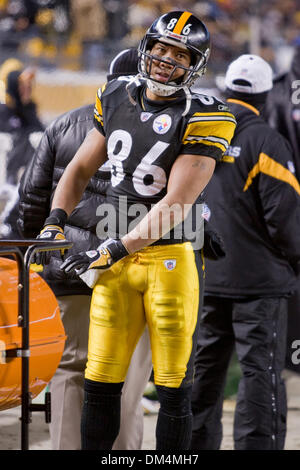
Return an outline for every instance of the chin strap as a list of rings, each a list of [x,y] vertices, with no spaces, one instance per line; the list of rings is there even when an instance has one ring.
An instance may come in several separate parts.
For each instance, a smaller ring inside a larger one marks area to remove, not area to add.
[[[130,91],[130,87],[133,83],[134,84],[137,86],[141,85],[140,80],[145,80],[142,75],[143,74],[139,73],[130,80],[126,86],[126,90],[128,94],[129,101],[130,101],[135,107],[137,103],[132,96]]]
[[[187,87],[183,87],[183,89],[186,95],[186,107],[183,113],[182,112],[182,116],[185,116],[189,111],[191,106],[192,96],[189,88]]]
[[[152,79],[147,78],[146,83],[147,83],[147,87],[154,93],[160,96],[167,97],[172,95],[177,92],[180,88],[180,87],[164,85],[158,83],[151,80]]]
[[[158,94],[160,96],[170,96],[175,93],[180,89],[184,90],[186,97],[186,107],[181,116],[185,116],[190,110],[192,97],[189,89],[187,86],[175,88],[176,87],[168,87],[169,89],[163,90],[158,86],[150,79],[146,79],[146,83],[148,88],[154,93]],[[139,81],[145,81],[145,79],[141,73],[139,73],[130,80],[126,86],[126,90],[130,101],[135,107],[137,103],[132,96],[130,90],[130,86],[134,84],[138,86],[142,83]]]

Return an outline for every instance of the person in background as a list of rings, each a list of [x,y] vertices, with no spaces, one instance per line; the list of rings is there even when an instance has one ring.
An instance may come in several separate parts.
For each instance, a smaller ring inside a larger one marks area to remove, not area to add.
[[[57,297],[67,337],[65,349],[59,366],[50,384],[52,400],[52,421],[50,425],[50,435],[53,450],[80,450],[80,424],[83,396],[84,371],[86,363],[88,343],[89,313],[92,290],[75,274],[66,274],[60,270],[61,258],[54,252],[44,266],[43,276]],[[52,197],[61,176],[74,154],[93,127],[93,104],[70,111],[58,118],[47,127],[40,144],[25,172],[20,185],[20,200],[18,226],[23,236],[31,238],[37,235],[49,212]],[[122,398],[122,411],[120,433],[114,445],[115,450],[141,449],[143,435],[143,410],[140,402],[152,369],[150,344],[148,335],[146,330],[138,344],[125,383]],[[76,208],[69,219],[65,229],[67,239],[73,243],[73,247],[69,250],[69,254],[94,249],[100,244],[96,234],[96,226],[100,219],[96,214],[98,207],[105,202],[107,189],[110,184],[110,166],[103,166],[95,173]],[[137,70],[137,49],[129,49],[119,53],[110,66],[108,81],[121,75],[134,74]]]
[[[42,136],[44,130],[44,126],[37,114],[36,104],[33,100],[32,95],[34,83],[35,73],[34,69],[27,67],[21,62],[14,58],[9,58],[0,66],[0,163],[1,167],[0,180],[0,198],[2,205],[2,211],[0,217],[0,238],[18,238],[19,235],[16,229],[17,209],[16,202],[18,198],[18,193],[17,189],[22,174],[31,159],[34,152]]]
[[[292,155],[288,142],[276,131],[270,128],[260,114],[272,85],[272,68],[260,56],[246,54],[241,56],[229,65],[225,78],[227,102],[237,119],[237,127],[230,145],[204,192],[210,215],[210,221],[224,241],[226,257],[214,261],[206,260],[206,276],[204,302],[195,362],[195,378],[192,395],[193,429],[191,449],[219,449],[222,438],[222,409],[226,372],[235,347],[242,373],[238,391],[234,423],[234,444],[236,450],[258,450],[283,449],[286,431],[286,404],[285,387],[281,375],[284,365],[286,346],[287,300],[296,288],[296,266],[300,258],[300,186],[291,169]]]
[[[296,177],[300,182],[300,36],[296,41],[294,54],[289,72],[280,75],[273,80],[273,86],[268,95],[263,115],[271,127],[275,129],[287,139],[292,147],[293,157],[289,164],[289,169]],[[295,292],[288,300],[288,314],[287,345],[284,375],[286,383],[287,390],[288,406],[300,408],[300,362],[294,353],[300,339],[300,275],[298,275],[297,288]]]

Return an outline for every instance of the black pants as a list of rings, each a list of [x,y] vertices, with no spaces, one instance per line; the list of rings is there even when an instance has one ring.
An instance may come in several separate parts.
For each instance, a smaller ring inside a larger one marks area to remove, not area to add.
[[[281,372],[284,366],[286,345],[287,299],[281,298],[263,298],[240,300],[207,296],[204,300],[204,305],[197,348],[195,367],[195,380],[192,397],[193,431],[191,449],[219,449],[222,438],[222,425],[221,423],[223,398],[227,369],[235,346],[242,372],[242,376],[239,386],[234,423],[234,436],[235,450],[283,449],[285,440],[287,407],[284,382],[281,378]]]
[[[287,338],[287,342],[286,359],[285,368],[286,368],[296,373],[300,374],[299,353],[296,353],[296,358],[293,360],[296,350],[299,349],[298,344],[294,345],[294,342],[300,339],[300,314],[299,316],[300,308],[300,275],[298,275],[297,284],[297,288],[295,292],[288,300],[288,317]]]

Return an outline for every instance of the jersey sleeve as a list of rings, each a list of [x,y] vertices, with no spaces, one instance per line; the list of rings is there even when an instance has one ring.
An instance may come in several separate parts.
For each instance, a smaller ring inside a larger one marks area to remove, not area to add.
[[[233,136],[236,126],[236,121],[234,115],[229,112],[196,112],[189,118],[182,141],[181,154],[197,154],[211,157],[218,161],[220,160],[227,149]]]
[[[94,108],[94,125],[99,132],[103,135],[105,136],[104,126],[103,119],[102,98],[102,94],[106,88],[106,84],[99,88],[96,95],[96,100]]]

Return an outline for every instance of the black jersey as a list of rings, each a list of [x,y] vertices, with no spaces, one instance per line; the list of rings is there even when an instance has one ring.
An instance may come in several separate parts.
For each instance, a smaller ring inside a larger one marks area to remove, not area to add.
[[[167,185],[171,169],[177,157],[181,154],[196,154],[210,157],[219,160],[228,147],[234,132],[236,124],[235,118],[230,112],[228,106],[215,98],[191,93],[191,105],[189,111],[183,116],[186,106],[186,97],[183,93],[175,99],[151,102],[145,98],[145,84],[135,82],[130,84],[130,99],[126,87],[128,80],[118,79],[104,85],[97,93],[94,117],[95,126],[106,138],[108,157],[112,167],[111,185],[107,194],[107,202],[115,208],[117,221],[116,236],[124,236],[132,227],[133,220],[137,223],[153,206],[164,197],[167,191]]]

